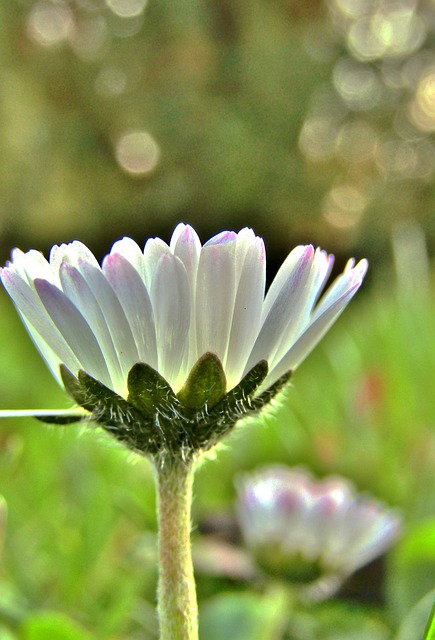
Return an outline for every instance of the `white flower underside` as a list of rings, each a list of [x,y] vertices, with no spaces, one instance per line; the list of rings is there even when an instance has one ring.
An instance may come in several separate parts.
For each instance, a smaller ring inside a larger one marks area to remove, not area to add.
[[[229,391],[260,359],[268,360],[269,372],[261,388],[266,389],[284,373],[297,367],[319,341],[343,310],[359,287],[368,267],[364,259],[355,266],[353,259],[318,303],[319,297],[332,268],[333,257],[310,245],[295,247],[278,272],[265,297],[265,251],[263,241],[248,228],[236,233],[227,231],[215,236],[202,246],[195,231],[189,225],[179,224],[174,232],[169,245],[157,238],[148,240],[143,251],[132,239],[126,237],[115,243],[101,266],[87,247],[78,241],[53,247],[48,262],[40,252],[13,250],[11,262],[2,270],[2,280],[30,335],[56,378],[60,382],[59,365],[63,364],[75,374],[81,369],[125,397],[127,374],[135,363],[144,362],[158,370],[176,392],[182,387],[193,365],[206,352],[214,352],[223,363]]]
[[[331,477],[317,482],[305,469],[288,469],[284,467],[275,467],[248,475],[239,483],[239,520],[246,540],[250,546],[255,547],[277,542],[290,553],[298,553],[309,562],[320,561],[326,570],[346,577],[387,550],[399,536],[402,528],[402,518],[397,510],[389,508],[381,502],[362,494],[358,494],[350,481],[340,477]]]

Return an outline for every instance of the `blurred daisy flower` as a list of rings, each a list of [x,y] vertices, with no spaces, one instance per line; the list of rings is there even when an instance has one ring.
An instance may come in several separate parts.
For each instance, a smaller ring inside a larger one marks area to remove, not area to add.
[[[316,583],[320,586],[316,597],[331,595],[349,575],[389,549],[397,538],[401,530],[401,517],[397,511],[364,494],[358,494],[351,482],[344,478],[333,476],[317,481],[306,469],[271,466],[243,476],[238,483],[237,514],[244,540],[253,553],[259,565],[269,573],[286,578],[298,584]]]
[[[202,245],[192,226],[178,224],[168,245],[158,237],[147,240],[143,251],[130,237],[117,241],[100,265],[89,249],[78,241],[53,247],[48,261],[40,252],[13,250],[10,262],[1,270],[2,281],[29,333],[56,379],[63,385],[80,408],[63,411],[4,412],[0,415],[38,415],[53,421],[71,421],[82,418],[97,421],[135,449],[154,453],[162,446],[198,450],[216,442],[240,417],[260,409],[274,396],[335,321],[361,285],[368,262],[350,260],[344,271],[318,301],[332,267],[333,257],[311,246],[298,246],[288,255],[265,296],[265,252],[263,240],[246,228],[237,233],[225,230]],[[192,422],[192,432],[181,441],[173,435],[174,415],[182,425]],[[141,437],[131,437],[144,415],[155,432],[158,425],[160,440],[145,429]],[[197,443],[198,423],[204,433]],[[216,406],[215,415],[208,420],[207,416]]]

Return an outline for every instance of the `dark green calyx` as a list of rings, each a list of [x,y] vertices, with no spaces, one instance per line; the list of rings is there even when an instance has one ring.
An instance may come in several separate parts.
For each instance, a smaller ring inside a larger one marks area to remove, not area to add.
[[[153,457],[161,464],[170,459],[178,458],[187,461],[211,448],[232,431],[238,421],[258,413],[279,393],[289,380],[290,373],[284,375],[265,391],[257,393],[268,373],[267,361],[262,361],[252,368],[234,388],[225,394],[225,375],[219,359],[213,354],[205,354],[195,364],[183,388],[177,395],[160,373],[145,363],[136,363],[129,372],[127,382],[128,393],[127,400],[82,370],[76,377],[65,367],[61,366],[61,373],[65,388],[77,404],[87,410],[86,420],[95,422],[134,451]],[[67,424],[66,419],[61,417],[48,420],[60,424]],[[81,418],[73,416],[68,422]]]
[[[213,407],[220,400],[224,397],[226,389],[226,377],[220,360],[214,353],[205,353],[196,363],[193,367],[184,386],[178,393],[178,398],[185,407],[198,410],[207,407]]]

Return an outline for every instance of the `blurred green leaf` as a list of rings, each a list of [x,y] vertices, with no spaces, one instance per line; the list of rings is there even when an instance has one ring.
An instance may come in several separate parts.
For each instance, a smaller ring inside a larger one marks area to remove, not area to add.
[[[408,611],[433,588],[435,572],[435,519],[430,519],[410,526],[406,535],[398,544],[391,554],[390,570],[387,585],[390,604],[393,613],[398,620],[402,620],[404,612]]]
[[[70,618],[62,614],[54,612],[44,612],[35,614],[28,618],[23,625],[20,636],[20,640],[91,640],[92,636],[89,633]]]
[[[290,611],[285,592],[279,589],[263,596],[252,593],[225,593],[204,604],[203,608],[200,612],[200,637],[204,640],[222,640],[222,638],[237,638],[237,640],[271,640],[281,636],[277,633],[285,627]]]
[[[400,626],[395,640],[420,640],[424,637],[424,640],[435,640],[435,616],[434,618],[435,608],[434,602],[435,594],[435,589],[433,589],[422,598],[413,608],[405,618]]]
[[[435,589],[430,595],[433,603],[427,626],[425,631],[425,635],[424,640],[435,640]]]
[[[290,620],[288,640],[388,640],[391,636],[389,629],[376,612],[354,603],[350,604],[334,601],[330,601],[321,605],[308,609],[304,612],[298,613]]]
[[[17,640],[17,636],[12,633],[12,632],[2,625],[0,623],[0,636],[1,640]]]

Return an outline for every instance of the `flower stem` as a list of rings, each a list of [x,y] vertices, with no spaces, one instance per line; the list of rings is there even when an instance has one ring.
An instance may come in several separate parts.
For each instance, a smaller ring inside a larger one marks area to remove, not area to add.
[[[193,569],[190,540],[193,465],[174,458],[157,469],[159,544],[159,569],[158,608],[160,627],[160,640],[198,640],[198,631],[196,591]]]

